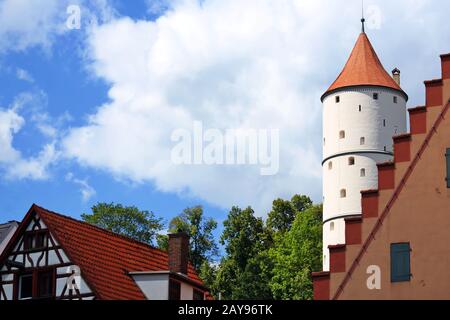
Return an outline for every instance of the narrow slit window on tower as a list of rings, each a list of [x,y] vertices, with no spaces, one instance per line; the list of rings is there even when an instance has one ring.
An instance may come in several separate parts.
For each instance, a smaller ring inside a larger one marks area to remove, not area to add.
[[[339,132],[339,138],[341,139],[345,139],[346,136],[345,131],[344,132],[343,130]]]
[[[342,198],[346,198],[347,195],[346,190],[347,189],[341,189],[340,193],[340,197]]]
[[[360,140],[360,145],[365,145],[365,137],[361,137]]]
[[[359,112],[363,111],[362,110],[362,106],[360,104],[359,106]]]
[[[356,165],[355,164],[355,158],[354,157],[350,157],[348,160],[349,167],[350,166]]]
[[[393,101],[396,105],[398,103],[398,99],[397,96],[395,96],[393,97]]]
[[[335,99],[336,103],[340,103],[340,96],[336,96]]]
[[[335,226],[333,221],[332,223],[331,221],[330,226],[330,231],[334,231]]]
[[[387,147],[385,145],[384,147],[384,151],[386,152],[387,151]]]
[[[379,94],[377,93],[373,93],[373,98],[374,100],[378,100],[379,98]]]
[[[332,170],[333,166],[333,162],[331,160],[328,164],[328,169],[331,170]]]
[[[386,119],[383,119],[383,127],[386,127]]]
[[[365,177],[366,175],[366,171],[363,167],[360,171],[360,175],[361,177]]]

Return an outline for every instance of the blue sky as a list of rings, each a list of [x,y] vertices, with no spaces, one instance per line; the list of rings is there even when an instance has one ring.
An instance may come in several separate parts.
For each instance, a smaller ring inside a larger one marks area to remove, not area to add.
[[[97,202],[115,202],[150,210],[168,220],[188,206],[203,205],[207,215],[223,221],[231,205],[253,206],[262,217],[270,210],[271,201],[278,197],[288,198],[297,193],[309,194],[316,202],[321,202],[321,106],[319,98],[340,71],[359,33],[360,1],[345,1],[263,0],[172,0],[146,0],[44,1],[0,0],[0,221],[21,220],[32,203],[78,218]],[[450,52],[450,30],[445,13],[450,5],[437,1],[416,1],[413,7],[407,0],[395,1],[379,1],[367,2],[368,33],[387,70],[400,66],[404,90],[410,95],[409,107],[423,104],[423,80],[440,77],[439,53]],[[170,136],[175,129],[190,129],[193,121],[202,121],[205,127],[223,130],[230,128],[278,129],[280,133],[279,173],[262,177],[258,166],[197,165],[175,166],[168,155],[173,145]],[[72,3],[81,7],[81,30],[69,30],[65,25],[67,17],[66,9]]]
[[[167,221],[187,207],[202,204],[209,216],[222,217],[227,211],[199,199],[163,192],[158,192],[151,183],[141,184],[118,181],[105,172],[81,166],[70,160],[59,163],[55,163],[51,170],[51,175],[45,179],[28,179],[0,178],[0,221],[21,220],[31,204],[36,203],[52,210],[76,217],[90,211],[91,206],[98,202],[113,202],[128,205],[135,205],[142,209],[151,210]],[[38,104],[39,112],[47,113],[53,120],[67,113],[71,118],[63,126],[73,126],[82,125],[89,111],[108,100],[108,87],[103,81],[93,78],[87,70],[80,53],[84,38],[75,30],[57,38],[49,51],[39,46],[17,51],[10,51],[0,56],[0,83],[2,88],[0,96],[0,106],[4,108],[9,106],[19,94],[29,93],[37,96],[44,95],[41,99],[37,99],[29,104]],[[14,138],[14,147],[22,153],[24,157],[33,157],[48,139],[34,126],[30,125],[23,128]],[[136,18],[154,19],[154,14],[146,12],[146,1],[113,1],[116,14]],[[95,190],[95,194],[84,200],[78,184],[66,179],[69,172],[81,179],[87,179],[88,184]],[[20,79],[17,70],[25,70],[33,80]]]

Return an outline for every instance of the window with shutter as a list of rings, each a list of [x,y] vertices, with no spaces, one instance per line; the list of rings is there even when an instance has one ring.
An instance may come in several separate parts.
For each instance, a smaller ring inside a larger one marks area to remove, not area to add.
[[[447,173],[447,178],[446,176],[447,184],[447,188],[450,188],[450,148],[448,148],[446,154]]]
[[[411,252],[409,243],[397,243],[395,244],[391,244],[391,282],[401,282],[410,281],[411,276],[410,263],[410,252]]]

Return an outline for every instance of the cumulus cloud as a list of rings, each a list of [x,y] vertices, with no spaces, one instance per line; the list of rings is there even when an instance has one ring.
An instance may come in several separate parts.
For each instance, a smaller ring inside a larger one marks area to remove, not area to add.
[[[87,202],[93,197],[96,195],[96,191],[89,183],[87,179],[80,179],[76,178],[72,172],[68,172],[65,177],[66,181],[71,182],[79,186],[80,190],[79,188],[82,197],[82,201],[86,203]]]
[[[26,120],[21,114],[22,109],[28,104],[32,103],[37,98],[32,94],[26,93],[18,95],[12,105],[7,108],[0,108],[0,168],[5,172],[4,176],[8,179],[29,179],[40,180],[48,178],[49,174],[48,170],[50,165],[56,161],[58,157],[58,152],[56,149],[56,140],[50,141],[44,144],[42,148],[36,156],[24,157],[20,151],[13,146],[14,138],[26,124]]]
[[[11,51],[20,51],[34,47],[40,47],[47,51],[49,51],[57,37],[71,31],[66,26],[66,20],[68,19],[67,8],[70,5],[79,5],[82,9],[82,16],[83,26],[96,22],[106,21],[114,16],[114,12],[107,0],[92,0],[88,1],[84,0],[0,0],[0,53]]]
[[[320,96],[340,71],[358,34],[360,5],[356,0],[353,6],[335,1],[280,0],[204,0],[180,0],[171,4],[171,9],[154,21],[137,21],[127,18],[116,19],[92,29],[88,44],[90,70],[110,85],[109,101],[93,112],[85,126],[73,128],[63,142],[65,156],[76,159],[82,164],[108,171],[117,177],[144,183],[152,182],[159,190],[197,197],[226,208],[232,205],[253,205],[263,214],[276,196],[288,197],[295,193],[310,194],[317,201],[321,201],[321,111]],[[408,77],[403,82],[414,100],[419,101],[422,96],[420,85],[433,58],[438,68],[437,51],[447,49],[449,29],[445,13],[450,5],[435,1],[402,1],[376,1],[381,10],[382,18],[381,30],[368,31],[387,69],[398,65]],[[280,129],[280,172],[275,176],[263,177],[256,166],[176,166],[171,161],[171,133],[177,129],[191,129],[194,121],[202,121],[204,127],[224,130],[231,128]]]

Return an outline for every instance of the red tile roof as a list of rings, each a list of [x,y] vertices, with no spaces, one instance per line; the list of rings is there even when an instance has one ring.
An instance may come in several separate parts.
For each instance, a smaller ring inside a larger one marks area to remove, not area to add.
[[[141,300],[146,298],[143,293],[128,273],[143,271],[168,271],[168,254],[165,252],[148,245],[77,220],[47,210],[34,204],[30,211],[36,212],[42,219],[52,234],[63,248],[71,262],[79,266],[84,279],[96,295],[97,299],[116,300]],[[204,286],[192,265],[188,267],[188,277],[195,285]]]
[[[388,73],[387,73],[379,59],[370,41],[365,33],[361,33],[344,68],[338,77],[329,88],[322,97],[322,99],[329,93],[337,89],[353,86],[360,86],[364,85],[377,86],[381,86],[400,91],[406,96],[406,94]]]

